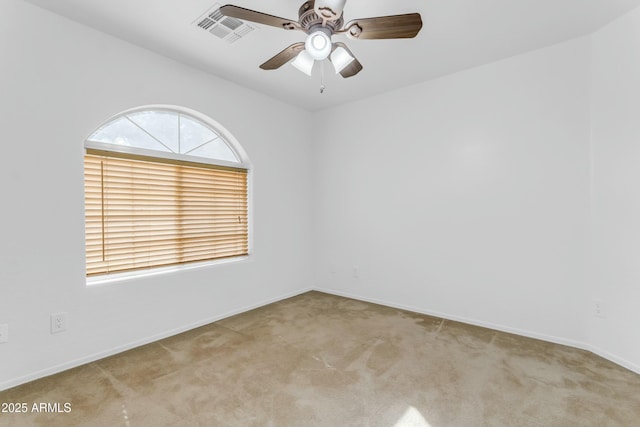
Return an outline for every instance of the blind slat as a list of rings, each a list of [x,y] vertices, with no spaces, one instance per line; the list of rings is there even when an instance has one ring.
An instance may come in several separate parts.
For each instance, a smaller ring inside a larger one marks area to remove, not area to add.
[[[205,167],[199,168],[192,165],[160,163],[145,160],[117,158],[104,155],[86,154],[85,159],[85,205],[87,276],[164,266],[243,255],[248,254],[248,223],[247,172],[243,170]]]

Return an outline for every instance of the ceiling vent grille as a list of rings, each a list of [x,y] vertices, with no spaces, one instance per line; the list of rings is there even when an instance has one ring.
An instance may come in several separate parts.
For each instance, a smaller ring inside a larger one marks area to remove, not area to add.
[[[205,13],[198,18],[194,23],[195,26],[213,35],[230,43],[232,43],[252,32],[255,28],[243,21],[235,18],[224,16],[220,11],[220,5],[217,3]]]

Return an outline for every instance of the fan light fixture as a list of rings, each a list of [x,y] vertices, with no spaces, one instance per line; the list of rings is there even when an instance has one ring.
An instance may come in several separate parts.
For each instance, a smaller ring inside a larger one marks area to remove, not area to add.
[[[343,47],[337,46],[330,55],[330,60],[335,70],[336,74],[341,73],[348,65],[352,63],[355,59],[349,51]],[[310,55],[306,49],[300,52],[291,64],[300,71],[310,76],[312,76],[313,67],[316,59]]]
[[[356,59],[346,50],[342,47],[337,47],[331,55],[331,61],[334,67],[337,74],[341,72],[346,67]]]
[[[308,53],[306,50],[302,50],[297,56],[295,60],[290,64],[302,72],[310,76],[312,75],[312,72],[315,61]]]
[[[325,32],[317,30],[319,31],[312,32],[307,38],[305,44],[305,50],[313,59],[318,60],[323,60],[327,58],[331,52],[332,47],[332,43],[330,38]]]

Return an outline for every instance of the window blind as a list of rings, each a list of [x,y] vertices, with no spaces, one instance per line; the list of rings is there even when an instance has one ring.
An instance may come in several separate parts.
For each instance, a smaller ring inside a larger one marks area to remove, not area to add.
[[[153,159],[116,153],[105,153],[88,150],[85,159],[86,268],[88,276],[217,259],[248,254],[248,220],[247,171],[243,170],[159,159]]]

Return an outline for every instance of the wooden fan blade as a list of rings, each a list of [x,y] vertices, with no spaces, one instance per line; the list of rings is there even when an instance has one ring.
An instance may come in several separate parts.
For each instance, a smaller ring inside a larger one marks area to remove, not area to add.
[[[305,49],[305,42],[299,42],[289,46],[279,53],[261,65],[260,64],[260,68],[264,70],[273,70],[279,68],[298,55],[301,51]]]
[[[353,20],[346,24],[340,32],[345,33],[350,37],[356,39],[382,39],[411,38],[415,37],[419,32],[422,27],[422,21],[419,13],[413,13],[411,14],[397,15]]]
[[[297,22],[255,11],[232,5],[226,5],[219,8],[222,15],[275,27],[290,30],[303,30]]]
[[[343,78],[348,78],[354,76],[360,72],[363,68],[363,67],[350,50],[344,43],[340,42],[336,42],[333,46],[334,51],[337,47],[341,47],[347,51],[354,59],[351,63],[347,65],[344,69],[339,72]]]

